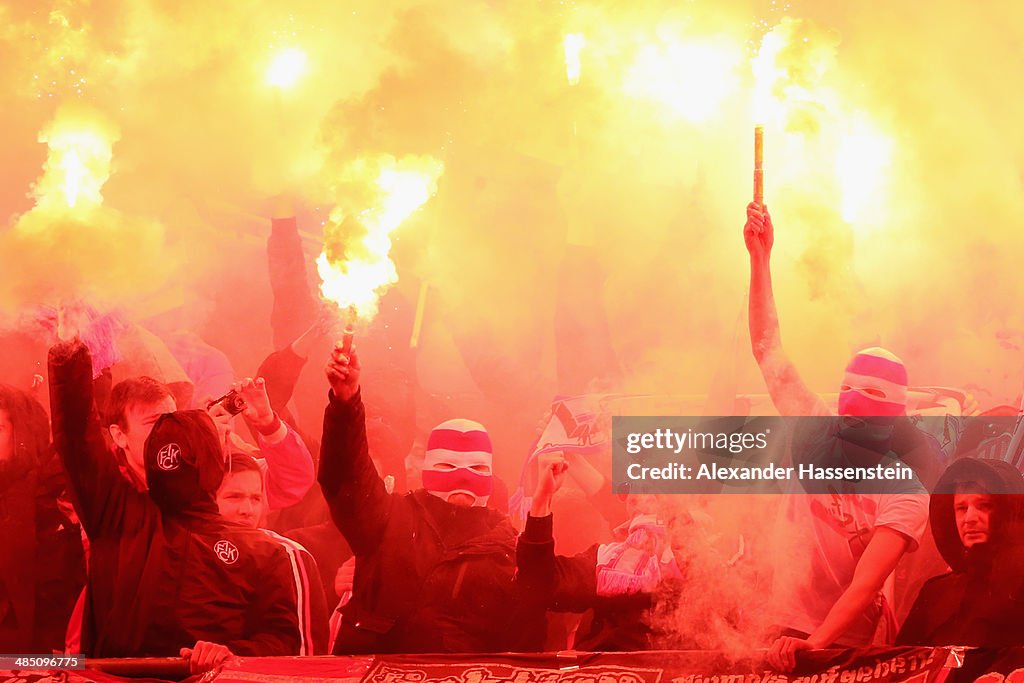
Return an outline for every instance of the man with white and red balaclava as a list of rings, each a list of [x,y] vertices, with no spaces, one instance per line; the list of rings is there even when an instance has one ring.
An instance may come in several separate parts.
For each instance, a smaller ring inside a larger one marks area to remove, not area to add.
[[[839,418],[800,422],[792,447],[793,461],[872,467],[877,464],[893,464],[895,456],[914,469],[919,479],[908,481],[874,482],[870,490],[852,482],[843,482],[830,492],[794,492],[786,497],[786,514],[793,529],[808,534],[798,554],[807,563],[789,576],[802,574],[804,579],[788,579],[788,599],[779,620],[782,634],[769,648],[768,661],[774,668],[789,671],[795,666],[797,651],[830,647],[863,647],[873,644],[880,620],[895,621],[882,589],[904,554],[916,549],[927,525],[928,497],[920,481],[931,484],[938,468],[929,445],[906,418],[908,375],[902,360],[887,350],[876,347],[858,352],[847,366],[837,404]],[[821,398],[809,390],[783,349],[772,287],[770,259],[775,233],[766,206],[750,203],[743,235],[750,257],[749,323],[752,349],[776,409],[784,416],[834,416]],[[887,635],[895,635],[895,624],[888,623]]]
[[[540,649],[544,632],[544,608],[521,594],[515,579],[516,532],[507,516],[485,506],[492,489],[492,446],[484,426],[466,419],[449,420],[431,431],[424,460],[423,488],[406,494],[388,493],[368,453],[364,409],[360,394],[358,357],[335,348],[326,370],[331,389],[325,414],[319,480],[333,519],[356,555],[352,598],[342,609],[342,621],[333,654],[440,652],[496,652]]]

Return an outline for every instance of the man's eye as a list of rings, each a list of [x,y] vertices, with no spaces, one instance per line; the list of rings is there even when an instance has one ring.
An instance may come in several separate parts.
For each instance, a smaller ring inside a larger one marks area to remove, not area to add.
[[[450,463],[438,463],[434,465],[434,469],[442,470],[446,470],[446,471],[455,469],[455,466]]]
[[[884,391],[878,389],[872,388],[863,388],[862,391],[866,394],[878,398],[885,398],[886,396]]]
[[[845,384],[841,386],[841,391],[846,392],[851,390],[851,388],[849,385],[845,385]]]
[[[481,473],[485,473],[485,474],[490,472],[490,467],[486,465],[475,465],[469,468],[475,472]]]

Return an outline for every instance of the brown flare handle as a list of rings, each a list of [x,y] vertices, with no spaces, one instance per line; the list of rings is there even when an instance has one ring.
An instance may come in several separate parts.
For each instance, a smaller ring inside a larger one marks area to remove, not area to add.
[[[753,178],[754,182],[753,193],[754,202],[759,205],[763,205],[764,194],[763,187],[763,126],[755,126],[754,131],[754,171]]]
[[[354,307],[349,307],[348,312],[348,316],[345,327],[343,331],[342,342],[342,352],[348,357],[351,353],[355,331],[356,312]]]

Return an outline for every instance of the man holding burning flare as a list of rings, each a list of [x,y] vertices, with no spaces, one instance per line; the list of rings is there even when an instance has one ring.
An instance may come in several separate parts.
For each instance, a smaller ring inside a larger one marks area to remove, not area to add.
[[[532,609],[517,591],[515,580],[516,532],[507,516],[485,506],[492,487],[492,446],[484,426],[466,419],[448,420],[430,432],[423,472],[424,488],[405,494],[388,492],[368,453],[364,408],[360,393],[360,364],[354,349],[347,353],[339,342],[325,370],[331,389],[325,415],[319,480],[333,518],[356,555],[356,566],[352,599],[345,605],[334,654],[441,652],[500,652],[539,648],[543,632],[543,606]]]
[[[783,633],[770,647],[767,659],[772,666],[785,671],[793,670],[797,651],[833,646],[862,647],[872,644],[880,620],[894,618],[883,594],[883,586],[905,553],[915,550],[926,526],[928,499],[917,482],[888,493],[838,493],[831,495],[792,493],[787,500],[787,519],[797,527],[810,527],[806,578],[796,584],[779,625]],[[882,348],[870,348],[856,354],[847,367],[837,406],[842,421],[836,424],[839,433],[823,435],[809,446],[818,454],[829,448],[829,456],[857,460],[876,460],[901,447],[896,443],[906,430],[907,372],[899,358]],[[783,347],[772,287],[770,257],[774,239],[773,224],[766,205],[757,200],[748,205],[744,236],[750,259],[749,325],[752,349],[776,409],[783,416],[826,416],[834,413],[805,384]],[[808,458],[808,450],[794,446],[794,457]]]

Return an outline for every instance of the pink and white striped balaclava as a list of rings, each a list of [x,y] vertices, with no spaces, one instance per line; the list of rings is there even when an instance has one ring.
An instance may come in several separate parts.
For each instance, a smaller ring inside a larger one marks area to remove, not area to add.
[[[473,497],[473,506],[485,506],[493,489],[492,466],[492,444],[486,429],[479,423],[465,419],[453,419],[440,424],[432,430],[428,439],[422,474],[423,487],[430,493],[446,501],[453,493],[462,493]]]
[[[892,417],[906,414],[908,379],[907,371],[901,359],[885,349],[878,347],[873,347],[858,352],[847,366],[838,401],[838,413],[842,416],[881,416]]]

